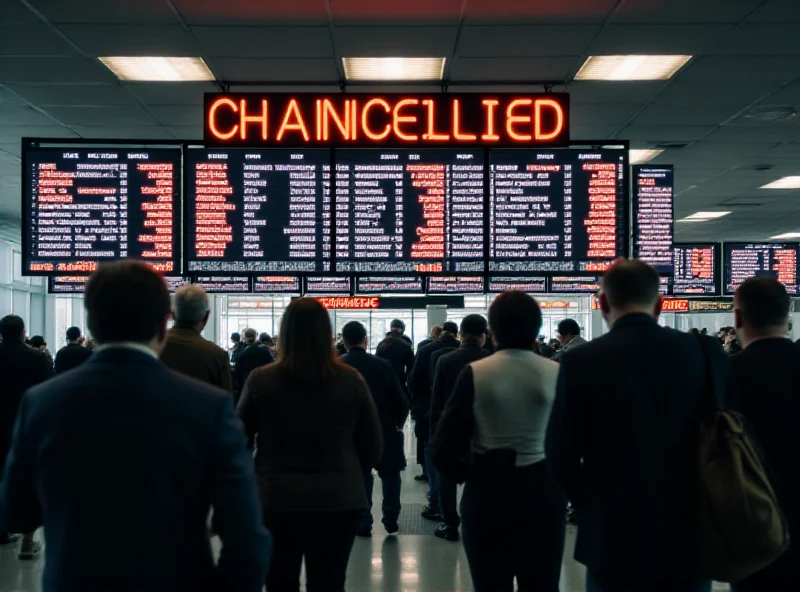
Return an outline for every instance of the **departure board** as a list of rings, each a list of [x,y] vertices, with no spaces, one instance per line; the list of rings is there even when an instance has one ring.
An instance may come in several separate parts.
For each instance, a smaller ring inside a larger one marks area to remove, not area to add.
[[[489,199],[489,271],[519,274],[599,273],[605,270],[615,258],[627,256],[627,150],[614,148],[592,149],[569,148],[550,150],[496,150],[490,152]]]
[[[192,283],[202,288],[208,293],[250,293],[250,278],[246,276],[195,276]]]
[[[426,273],[480,273],[484,271],[483,191],[484,163],[483,151],[437,150],[343,150],[335,151],[336,171],[336,269],[340,272],[381,274]]]
[[[428,278],[428,285],[427,294],[456,294],[479,293],[484,293],[485,289],[485,285],[483,277],[470,277],[459,276],[455,277],[432,277]]]
[[[393,293],[412,294],[424,294],[423,278],[419,276],[380,276],[376,277],[360,277],[356,278],[356,294],[389,294]]]
[[[670,275],[673,270],[673,237],[674,171],[672,166],[656,166],[638,165],[632,167],[634,188],[633,203],[633,217],[634,257],[641,259],[652,265],[660,273]]]
[[[322,277],[310,276],[304,279],[304,294],[315,295],[351,295],[352,291],[352,283],[350,277],[320,276]]]
[[[85,289],[85,284],[89,276],[48,276],[48,293],[53,294],[83,294]]]
[[[723,247],[724,289],[726,294],[733,294],[738,286],[745,280],[751,277],[771,277],[776,279],[784,285],[788,293],[792,295],[798,295],[798,258],[800,247],[797,243],[725,243]]]
[[[164,276],[164,279],[167,285],[168,291],[173,294],[177,289],[191,282],[188,278],[180,276]]]
[[[285,150],[189,149],[186,158],[185,250],[188,272],[218,272],[317,273],[330,270],[331,239],[330,166],[330,150]]]
[[[301,282],[299,277],[295,276],[257,276],[252,279],[253,287],[253,292],[258,293],[289,294],[295,294],[299,295],[301,292]]]
[[[498,293],[509,290],[516,290],[528,293],[542,293],[546,292],[546,277],[519,277],[497,276],[492,276],[488,278],[488,293]]]
[[[96,148],[43,148],[26,151],[24,155],[23,186],[23,272],[27,275],[91,273],[101,261],[130,258],[145,260],[162,273],[178,272],[180,265],[180,180],[181,155],[178,149],[147,150]]]
[[[718,245],[713,243],[705,244],[674,244],[674,275],[671,282],[672,295],[718,295],[719,278],[718,259]]]
[[[550,286],[548,292],[555,293],[597,293],[600,289],[600,277],[562,277],[558,276],[550,278]]]

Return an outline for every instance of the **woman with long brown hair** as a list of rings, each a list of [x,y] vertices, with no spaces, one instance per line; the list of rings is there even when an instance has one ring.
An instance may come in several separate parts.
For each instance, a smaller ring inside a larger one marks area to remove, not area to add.
[[[301,562],[305,558],[308,592],[322,591],[331,592],[343,591],[347,564],[357,529],[360,514],[367,506],[362,467],[372,467],[382,456],[383,442],[376,409],[366,384],[358,372],[340,362],[334,353],[332,331],[328,313],[316,299],[301,298],[293,301],[286,309],[281,323],[276,362],[252,372],[246,383],[238,409],[249,440],[256,441],[255,465],[260,487],[266,527],[272,532],[274,543],[272,567],[266,583],[268,592],[298,591]]]

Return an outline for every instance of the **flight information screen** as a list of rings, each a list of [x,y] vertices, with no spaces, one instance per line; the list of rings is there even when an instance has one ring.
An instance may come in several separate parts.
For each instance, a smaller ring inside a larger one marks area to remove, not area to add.
[[[250,278],[246,276],[195,276],[192,283],[202,288],[208,293],[250,293]]]
[[[660,277],[659,293],[663,295],[668,295],[671,293],[672,283],[672,278],[665,276]]]
[[[252,272],[317,273],[329,270],[331,249],[330,152],[325,150],[248,150],[226,149],[214,150],[187,150],[186,163],[185,246],[187,269],[191,272]]]
[[[520,277],[498,276],[491,276],[488,280],[488,293],[497,293],[509,290],[517,290],[529,293],[542,293],[546,292],[546,277]]]
[[[423,278],[418,276],[379,276],[377,277],[360,277],[356,278],[356,294],[381,294],[385,293],[424,294]]]
[[[317,277],[315,276],[305,277],[304,294],[325,295],[350,295],[352,292],[352,283],[350,277],[341,277],[325,276]]]
[[[180,270],[180,185],[181,152],[177,149],[146,150],[94,148],[43,148],[26,151],[23,175],[23,272],[27,275],[62,273],[91,273],[101,261],[130,258],[148,261],[160,272],[168,273]]]
[[[494,150],[490,154],[489,197],[489,271],[520,274],[559,273],[598,273],[604,271],[615,258],[627,256],[627,150],[613,148],[596,149],[569,148],[550,150]]]
[[[258,293],[291,294],[301,294],[301,282],[299,277],[295,276],[257,276],[252,279],[253,288],[253,292]]]
[[[673,229],[674,170],[672,166],[654,166],[638,165],[632,167],[634,188],[633,211],[634,256],[648,262],[662,274],[671,274],[673,270]]]
[[[180,276],[164,276],[164,279],[167,285],[167,287],[170,293],[174,293],[177,289],[191,282],[188,278]]]
[[[552,293],[597,293],[600,288],[600,277],[552,277],[550,281],[550,287],[548,291]]]
[[[707,244],[674,244],[674,276],[671,283],[672,295],[714,295],[718,293],[718,245],[711,243]]]
[[[792,295],[798,295],[798,257],[800,246],[796,243],[725,243],[723,247],[724,286],[725,294],[733,294],[738,286],[745,280],[751,277],[768,277],[775,278],[785,286],[788,293]]]
[[[478,293],[483,293],[485,286],[483,277],[468,277],[459,276],[455,277],[432,277],[428,278],[428,285],[427,294],[455,294]]]
[[[484,177],[483,151],[435,150],[343,150],[336,151],[336,269],[340,272],[398,274],[413,272],[424,273],[482,273],[484,269],[483,193]]]
[[[48,292],[51,294],[83,294],[88,276],[48,276]]]

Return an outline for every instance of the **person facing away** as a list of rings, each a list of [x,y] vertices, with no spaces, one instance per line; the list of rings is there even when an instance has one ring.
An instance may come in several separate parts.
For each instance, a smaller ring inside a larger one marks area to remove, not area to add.
[[[515,576],[519,592],[554,592],[558,590],[565,534],[565,498],[545,463],[544,435],[555,393],[559,365],[538,355],[533,350],[542,322],[541,311],[535,299],[520,291],[508,291],[499,295],[489,307],[489,322],[498,350],[492,355],[467,365],[458,377],[433,435],[431,446],[433,461],[440,472],[455,482],[465,482],[461,505],[463,542],[476,592],[513,592]]]
[[[363,324],[352,320],[343,327],[342,334],[348,353],[341,357],[341,361],[357,370],[365,380],[376,406],[384,443],[383,457],[373,466],[364,467],[364,481],[368,507],[363,513],[357,535],[366,537],[371,536],[373,521],[371,509],[374,480],[372,469],[376,469],[381,480],[383,497],[382,508],[382,522],[389,535],[399,531],[398,520],[401,508],[400,502],[401,482],[400,471],[406,468],[402,427],[407,419],[409,408],[409,401],[390,363],[367,352],[368,343],[366,330]]]
[[[787,338],[791,300],[782,284],[771,278],[750,278],[737,287],[734,297],[734,317],[736,334],[743,351],[731,357],[734,379],[737,389],[742,412],[759,440],[771,473],[771,479],[789,527],[790,549],[770,566],[734,586],[737,592],[794,592],[800,589],[800,540],[800,474],[797,469],[800,447],[792,420],[800,414],[800,348]]]
[[[243,388],[251,372],[257,368],[271,363],[275,360],[268,346],[272,338],[266,333],[261,333],[257,342],[253,345],[246,348],[239,356],[234,371],[235,380],[239,389]]]
[[[210,314],[208,296],[201,286],[186,284],[177,289],[173,297],[173,316],[176,324],[168,331],[166,342],[160,355],[161,361],[171,369],[225,391],[231,393],[233,389],[232,375],[227,355],[223,349],[202,337],[201,333],[207,324]]]
[[[697,431],[708,403],[705,345],[716,375],[723,377],[726,396],[733,402],[730,363],[710,338],[691,335],[657,325],[661,309],[660,278],[653,268],[641,260],[619,260],[609,268],[602,279],[599,305],[610,332],[566,353],[562,358],[556,399],[547,433],[547,459],[578,515],[580,524],[574,558],[587,566],[587,590],[600,592],[638,590],[675,592],[709,590],[711,583],[697,579],[694,558]]]
[[[48,350],[47,344],[43,336],[39,335],[35,335],[30,338],[29,346],[38,351],[47,358],[48,361],[52,368],[54,362],[52,354]]]
[[[25,344],[25,325],[23,319],[15,315],[8,315],[0,319],[0,374],[3,378],[0,384],[0,475],[4,467],[11,444],[14,425],[17,418],[19,408],[25,391],[53,376],[53,367],[42,353]],[[24,536],[19,557],[26,559],[36,557],[41,546],[33,540],[32,533],[36,528],[17,529],[13,531],[31,533]],[[14,542],[18,539],[5,531],[3,516],[0,515],[0,545]]]
[[[276,362],[251,372],[238,405],[238,413],[250,441],[256,441],[255,464],[260,485],[265,523],[275,539],[272,568],[266,582],[268,592],[298,591],[301,565],[305,558],[307,592],[340,592],[344,591],[347,563],[363,511],[368,507],[362,468],[375,466],[383,457],[383,440],[376,407],[365,381],[357,371],[339,360],[334,354],[329,312],[314,298],[299,298],[290,303],[282,317]]]
[[[407,396],[407,377],[413,367],[415,357],[412,348],[411,341],[404,333],[405,329],[405,325],[402,320],[394,319],[390,325],[390,331],[377,347],[375,355],[388,361],[392,366]]]
[[[144,262],[124,261],[101,265],[86,283],[84,299],[88,327],[99,346],[88,362],[28,391],[21,404],[12,447],[2,483],[0,505],[10,530],[31,531],[43,525],[47,540],[42,589],[46,592],[128,592],[133,590],[218,591],[261,591],[268,564],[270,538],[263,526],[251,458],[229,394],[170,370],[157,359],[166,340],[171,301],[164,280]],[[222,547],[215,566],[207,529],[207,518],[212,507]]]
[[[427,345],[437,340],[442,336],[443,328],[440,324],[436,324],[431,327],[430,333],[430,337],[421,341],[418,345],[417,352]]]
[[[487,328],[486,318],[477,314],[471,314],[463,318],[460,327],[460,349],[443,348],[433,354],[430,361],[434,371],[431,406],[430,429],[431,435],[435,434],[441,414],[453,390],[458,377],[464,368],[471,363],[491,355],[484,345]],[[444,474],[439,474],[439,496],[443,520],[443,524],[437,527],[434,533],[437,537],[453,542],[459,540],[460,519],[457,509],[457,482]]]
[[[80,328],[74,326],[67,329],[66,334],[67,344],[56,352],[55,363],[55,373],[60,374],[79,366],[86,361],[92,356],[92,351],[84,347],[84,337],[82,336]]]
[[[242,342],[241,335],[238,331],[231,334],[230,340],[233,344],[230,350],[230,362],[231,366],[235,366],[239,355],[245,346]]]
[[[571,349],[580,345],[588,343],[580,334],[581,330],[579,324],[573,319],[564,319],[557,325],[557,333],[558,341],[561,345],[561,349],[555,354],[553,359],[558,362],[565,353]]]

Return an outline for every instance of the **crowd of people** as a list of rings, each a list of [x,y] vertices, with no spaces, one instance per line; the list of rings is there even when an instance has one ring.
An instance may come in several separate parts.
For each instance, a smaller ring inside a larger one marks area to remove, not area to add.
[[[5,378],[0,398],[0,545],[15,542],[21,533],[20,559],[34,558],[41,550],[32,533],[43,526],[47,539],[44,589],[63,591],[170,590],[297,591],[303,563],[308,592],[343,592],[348,559],[355,539],[374,533],[372,502],[376,476],[381,481],[383,530],[400,534],[402,472],[406,467],[403,427],[411,414],[428,491],[423,517],[440,523],[434,534],[448,542],[462,539],[476,592],[489,592],[532,591],[558,591],[569,502],[579,520],[575,558],[586,566],[588,592],[709,591],[712,585],[697,556],[697,434],[709,411],[709,383],[720,391],[714,404],[742,412],[758,440],[789,533],[800,536],[800,487],[791,419],[800,408],[800,348],[787,339],[790,299],[780,282],[756,277],[741,284],[734,298],[734,333],[740,352],[731,357],[727,330],[714,339],[658,326],[661,303],[658,273],[640,260],[618,261],[604,275],[598,301],[610,332],[588,342],[572,318],[559,322],[557,347],[541,340],[542,312],[536,300],[523,292],[508,291],[495,298],[486,316],[473,314],[439,326],[415,349],[398,319],[379,343],[369,343],[365,326],[351,321],[335,337],[327,310],[314,298],[296,298],[285,310],[277,340],[249,328],[233,335],[231,354],[201,336],[211,310],[203,289],[186,284],[171,299],[163,280],[147,266],[130,260],[101,266],[87,281],[84,300],[94,352],[76,326],[66,331],[67,344],[50,360],[42,339],[26,344],[24,320],[12,315],[0,319],[0,370]],[[733,585],[738,592],[799,591],[797,543]],[[220,556],[214,561],[208,533],[221,540]]]

